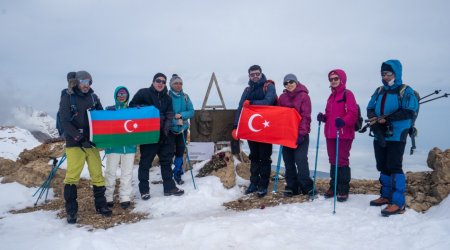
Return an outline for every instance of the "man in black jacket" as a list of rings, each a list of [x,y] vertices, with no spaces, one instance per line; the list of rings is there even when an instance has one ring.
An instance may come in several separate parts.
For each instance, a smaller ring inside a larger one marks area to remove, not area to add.
[[[161,73],[157,73],[153,78],[152,87],[140,89],[133,97],[129,105],[131,107],[150,106],[154,106],[160,111],[160,138],[158,143],[140,145],[140,158],[138,174],[139,184],[139,189],[142,199],[146,200],[150,199],[149,177],[149,173],[154,157],[158,155],[161,168],[161,173],[163,181],[164,195],[167,196],[174,195],[179,196],[184,194],[184,190],[177,188],[172,176],[172,161],[174,154],[175,138],[169,131],[174,114],[173,110],[171,97],[169,95],[166,85],[167,77]]]
[[[66,142],[67,169],[64,181],[64,196],[66,204],[67,220],[70,224],[76,223],[78,207],[77,198],[77,189],[76,185],[79,181],[81,173],[86,161],[87,163],[93,188],[95,206],[97,213],[107,216],[111,216],[112,212],[107,206],[105,195],[105,181],[102,172],[102,166],[99,151],[89,140],[89,125],[88,121],[87,110],[91,109],[102,110],[103,108],[100,101],[91,88],[92,78],[88,72],[84,71],[78,71],[75,75],[76,86],[62,94],[59,107],[59,112],[61,120],[61,125],[64,130],[64,135]]]

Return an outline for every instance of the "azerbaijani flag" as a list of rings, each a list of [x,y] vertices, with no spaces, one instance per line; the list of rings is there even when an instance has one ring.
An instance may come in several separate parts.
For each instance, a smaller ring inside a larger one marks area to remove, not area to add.
[[[155,143],[158,142],[160,135],[160,114],[158,109],[153,106],[146,106],[148,107],[134,108],[130,108],[118,110],[96,110],[88,111],[89,124],[90,130],[90,139],[98,148],[117,147],[131,145]]]

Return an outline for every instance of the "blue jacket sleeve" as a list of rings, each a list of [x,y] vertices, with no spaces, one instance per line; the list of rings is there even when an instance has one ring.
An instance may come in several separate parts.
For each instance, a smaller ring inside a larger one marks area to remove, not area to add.
[[[187,103],[186,111],[184,111],[180,112],[181,115],[184,121],[185,120],[192,118],[194,115],[194,110],[193,105],[188,95],[186,95],[187,101],[186,105]]]
[[[378,98],[377,89],[373,95],[372,95],[367,107],[367,116],[369,119],[377,116],[375,112],[377,98]]]

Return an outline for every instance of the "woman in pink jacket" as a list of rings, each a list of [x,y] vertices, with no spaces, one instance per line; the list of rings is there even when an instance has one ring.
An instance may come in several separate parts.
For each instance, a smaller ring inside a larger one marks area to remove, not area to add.
[[[336,157],[336,146],[337,130],[339,130],[338,174],[337,183],[337,200],[341,202],[347,201],[350,187],[351,173],[349,162],[350,151],[355,134],[354,128],[358,118],[358,110],[355,98],[352,92],[346,88],[347,77],[344,71],[340,69],[336,69],[329,72],[328,76],[330,83],[330,87],[332,92],[328,98],[325,113],[318,113],[317,120],[325,123],[325,127],[324,131],[326,139],[327,149],[330,165],[330,189],[324,194],[325,198],[329,198],[334,197],[334,185]]]

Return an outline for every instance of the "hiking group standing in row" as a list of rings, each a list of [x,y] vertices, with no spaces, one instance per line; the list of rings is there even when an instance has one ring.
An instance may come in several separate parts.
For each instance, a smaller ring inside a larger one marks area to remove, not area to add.
[[[76,223],[78,207],[77,198],[77,187],[84,164],[87,163],[92,183],[96,212],[105,216],[111,216],[117,167],[121,167],[121,174],[119,196],[121,208],[127,209],[130,205],[132,194],[131,182],[136,146],[129,146],[104,149],[107,156],[107,163],[104,179],[99,151],[89,140],[89,126],[87,111],[91,109],[100,110],[104,109],[91,87],[92,77],[86,70],[68,73],[69,88],[62,91],[59,113],[66,143],[67,167],[64,190],[64,196],[68,223]],[[167,77],[161,73],[157,73],[153,78],[151,86],[139,90],[130,101],[130,94],[127,88],[123,86],[117,87],[114,93],[115,106],[107,107],[107,110],[117,110],[131,107],[154,106],[160,111],[160,137],[157,143],[140,145],[140,157],[138,173],[140,195],[143,200],[150,200],[149,173],[154,157],[158,155],[161,168],[164,195],[183,195],[184,191],[175,186],[183,184],[183,157],[189,125],[188,121],[194,114],[192,102],[182,88],[183,80],[175,73],[170,80],[170,90],[166,87]],[[406,142],[406,136],[418,107],[418,101],[409,85],[403,91],[402,98],[398,97],[402,82],[402,69],[399,60],[389,60],[382,64],[381,72],[383,85],[377,89],[371,98],[367,108],[368,117],[376,126],[374,146],[377,169],[380,173],[380,198],[370,202],[371,206],[389,205],[381,211],[384,216],[403,212],[405,207],[405,176],[402,169],[402,160]],[[299,82],[295,74],[286,74],[283,83],[285,89],[278,99],[273,81],[267,79],[259,65],[253,65],[248,69],[249,79],[248,84],[241,97],[234,121],[234,126],[236,130],[242,108],[251,105],[276,105],[293,108],[299,113],[302,118],[298,129],[297,148],[282,147],[282,154],[286,169],[286,186],[284,192],[286,197],[302,194],[313,196],[313,182],[309,173],[308,159],[309,137],[311,122],[311,102],[307,87]],[[330,166],[330,189],[324,194],[326,198],[337,196],[338,201],[346,201],[349,196],[351,174],[349,158],[351,146],[355,136],[355,125],[358,120],[358,107],[353,93],[346,87],[347,77],[343,70],[336,69],[329,72],[328,76],[331,92],[324,112],[317,115],[317,122],[325,124],[325,135]],[[244,194],[257,193],[258,197],[264,197],[267,193],[271,169],[272,144],[248,140],[250,151],[250,184]],[[335,181],[337,185],[336,195],[334,191]],[[337,180],[334,176],[337,168]],[[172,163],[176,164],[172,171]]]

